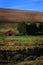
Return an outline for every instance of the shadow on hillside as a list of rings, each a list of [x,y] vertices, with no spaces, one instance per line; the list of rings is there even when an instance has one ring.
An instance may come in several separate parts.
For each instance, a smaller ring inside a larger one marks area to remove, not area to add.
[[[9,50],[0,50],[0,60],[4,61],[3,60],[5,61],[3,62],[7,61],[8,62],[12,62],[16,63],[22,61],[24,61],[27,57],[27,60],[36,60],[38,58],[36,57],[43,56],[43,48],[37,48],[29,49],[29,48],[26,50],[27,49],[13,51]]]

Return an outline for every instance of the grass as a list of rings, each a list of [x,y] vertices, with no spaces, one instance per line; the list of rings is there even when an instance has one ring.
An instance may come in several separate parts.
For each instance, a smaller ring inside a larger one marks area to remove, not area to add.
[[[5,44],[5,46],[0,46],[1,51],[3,49],[3,50],[9,50],[10,49],[10,50],[16,50],[17,49],[18,50],[19,49],[27,48],[27,47],[29,48],[29,47],[31,48],[31,46],[35,46],[36,47],[36,45],[41,44],[42,43],[43,44],[43,36],[31,36],[30,34],[29,36],[4,36],[4,35],[0,35],[0,44]],[[8,64],[8,65],[43,65],[43,61],[41,60],[36,59],[36,60],[31,60],[31,61],[30,60],[25,60],[17,63],[17,64],[15,64],[11,62],[11,63]],[[42,58],[43,59],[43,58]],[[3,64],[2,64],[3,65]],[[7,65],[7,64],[6,64]]]
[[[39,38],[42,39],[43,39],[43,36],[30,36],[32,35],[26,36],[6,36],[2,35],[4,36],[0,36],[0,39],[3,39],[1,40],[6,39],[4,40],[8,39],[6,40],[12,40],[13,41],[14,40],[22,42],[22,41],[25,42],[34,41]]]
[[[35,61],[31,60],[33,61],[24,61],[17,64],[18,65],[43,65],[43,60],[36,60],[38,61],[34,60]]]
[[[11,49],[9,50],[13,49],[11,50],[19,49],[28,48],[32,48],[38,46],[39,43],[39,47],[42,43],[43,45],[43,36],[30,36],[32,35],[26,36],[6,36],[2,35],[4,36],[0,36],[0,44],[4,44],[5,46],[2,45],[1,48],[6,49]]]

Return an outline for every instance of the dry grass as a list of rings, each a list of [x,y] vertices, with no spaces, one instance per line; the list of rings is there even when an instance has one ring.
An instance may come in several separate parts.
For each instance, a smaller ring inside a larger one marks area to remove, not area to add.
[[[5,36],[1,38],[0,36],[0,44],[2,44],[2,46],[0,46],[1,51],[2,49],[5,50],[17,50],[27,48],[25,49],[32,48],[36,48],[34,47],[43,48],[43,44],[42,46],[43,42],[43,36]],[[3,45],[4,45],[4,46],[3,47]]]
[[[0,9],[0,21],[4,22],[2,21],[7,22],[23,22],[21,21],[30,22],[28,21],[33,22],[43,22],[43,12],[30,11],[22,10],[10,9]]]

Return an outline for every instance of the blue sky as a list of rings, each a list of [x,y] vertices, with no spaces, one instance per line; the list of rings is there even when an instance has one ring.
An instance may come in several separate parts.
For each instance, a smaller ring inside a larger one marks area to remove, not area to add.
[[[31,10],[42,11],[43,13],[43,0],[0,0],[0,8],[9,8],[14,9],[27,10]]]

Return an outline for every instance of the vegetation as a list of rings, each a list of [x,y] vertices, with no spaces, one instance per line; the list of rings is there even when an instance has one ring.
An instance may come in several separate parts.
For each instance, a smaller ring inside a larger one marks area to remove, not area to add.
[[[20,23],[18,25],[18,29],[21,34],[25,35],[26,33],[26,26],[25,22]]]
[[[13,30],[16,34],[16,35],[20,36],[18,35],[43,35],[43,23],[28,23],[23,22],[19,23],[6,23],[8,24],[4,23],[0,23],[0,35],[4,34],[6,31]]]
[[[26,30],[27,34],[33,34],[33,35],[37,34],[38,30],[37,25],[36,27],[36,23],[30,23],[30,25],[27,24],[26,26]]]
[[[22,32],[22,35],[30,35],[28,34],[33,35],[38,35],[41,34],[39,35],[43,34],[43,23],[40,23],[37,27],[37,24],[36,23],[32,23],[28,24],[27,22],[27,24],[24,22],[20,23],[18,25],[18,30],[21,34]]]
[[[13,30],[17,32],[17,34],[19,34],[18,36],[17,35],[14,35],[14,36],[6,36],[6,35],[3,35],[4,34],[0,35],[0,49],[1,51],[0,51],[0,63],[1,61],[6,62],[7,60],[8,64],[10,64],[11,65],[12,64],[12,65],[15,64],[15,65],[39,65],[40,64],[40,65],[43,65],[43,62],[42,61],[43,61],[43,58],[42,57],[43,57],[43,52],[42,52],[43,51],[43,36],[41,35],[39,36],[39,35],[29,35],[29,34],[36,34],[37,32],[40,32],[38,30],[39,28],[41,26],[39,25],[39,27],[37,27],[36,23],[27,24],[28,23],[22,22],[21,24],[19,23],[15,25],[12,24],[12,26],[10,24],[8,24],[9,25],[7,28],[6,25],[3,24],[2,27],[4,27],[4,29],[2,28],[2,30],[1,30],[1,26],[0,26],[0,31],[3,32],[3,33],[7,31],[5,31],[6,29],[8,30],[9,29],[10,30],[10,29]],[[8,28],[10,26],[11,28]],[[20,34],[22,34],[21,36]],[[18,25],[18,28],[17,28]],[[2,60],[2,59],[4,59]],[[4,32],[3,31],[4,31]],[[10,63],[9,63],[10,62]],[[6,65],[7,65],[7,64]]]
[[[40,23],[39,27],[39,31],[43,33],[43,23]]]

